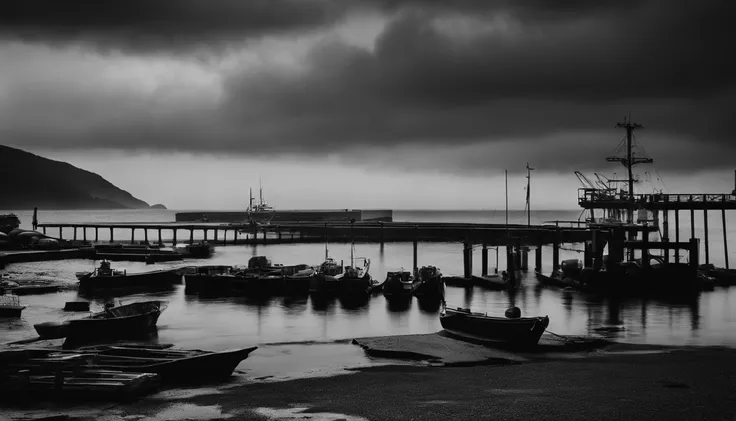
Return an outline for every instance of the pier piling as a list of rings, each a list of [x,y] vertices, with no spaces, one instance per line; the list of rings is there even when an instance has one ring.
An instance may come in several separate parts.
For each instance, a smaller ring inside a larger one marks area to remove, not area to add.
[[[147,228],[143,228],[144,234],[144,242],[147,243],[148,243],[148,230]]]
[[[415,233],[413,241],[413,274],[416,278],[418,275],[418,227],[415,226]],[[381,232],[383,232],[382,229]]]
[[[206,241],[208,240],[208,229],[204,229],[203,232],[203,240]]]
[[[542,270],[542,256],[543,258],[542,251],[542,244],[538,244],[535,251],[535,270],[540,272],[541,274]]]
[[[59,239],[62,239],[63,238],[62,233],[62,227],[59,227]]]
[[[487,244],[484,243],[482,246],[482,262],[481,275],[483,276],[487,276],[488,274],[488,251]]]
[[[99,240],[99,231],[98,227],[95,227],[95,242],[98,242]]]
[[[555,271],[559,269],[560,261],[559,255],[560,237],[560,231],[558,227],[555,232],[555,235],[553,245],[553,271]]]
[[[710,263],[709,256],[709,243],[708,220],[708,211],[704,209],[704,241],[705,259],[705,263],[706,265]]]
[[[158,228],[158,241],[159,245],[162,245],[163,243],[162,232],[162,228]]]
[[[83,242],[86,243],[87,241],[87,234],[86,236],[87,229],[86,227],[82,227],[82,232]]]
[[[194,229],[190,229],[190,236],[189,243],[192,244],[193,244],[194,240]]]
[[[131,228],[131,243],[134,243],[134,238],[135,228]]]
[[[725,207],[722,211],[722,215],[723,237],[724,250],[725,264],[725,268],[730,270],[729,261],[728,245],[727,236],[727,230],[726,211]]]
[[[111,227],[110,228],[110,240],[109,240],[111,244],[114,240],[114,237],[113,233],[114,229]]]
[[[46,229],[45,225],[42,229],[42,232],[45,236],[46,234]]]
[[[467,241],[463,243],[463,261],[464,273],[463,277],[467,279],[467,278],[471,278],[472,274],[472,244]]]
[[[680,235],[679,214],[679,210],[675,210],[674,214],[675,218],[675,242],[679,243],[680,241]],[[680,262],[680,254],[678,250],[676,250],[675,253],[675,262],[678,263]],[[678,202],[679,200],[679,195],[678,197]]]
[[[691,237],[689,238],[696,238],[695,233],[695,209],[691,207],[690,211],[691,221]],[[693,197],[691,194],[688,201],[693,202]]]
[[[76,241],[77,239],[77,228],[75,225],[73,232],[74,230],[73,236],[73,240]]]
[[[172,241],[174,246],[176,246],[177,242],[177,230],[178,229],[174,228],[172,234]]]

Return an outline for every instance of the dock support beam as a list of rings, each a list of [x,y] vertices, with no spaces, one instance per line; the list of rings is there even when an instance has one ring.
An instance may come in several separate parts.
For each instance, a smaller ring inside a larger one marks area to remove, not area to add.
[[[158,228],[158,241],[159,245],[163,245],[162,232],[162,228]]]
[[[175,228],[171,231],[173,231],[172,240],[174,246],[176,246],[177,242],[177,229]]]
[[[147,243],[148,243],[148,230],[147,228],[143,228],[144,232],[144,242]]]
[[[189,243],[192,244],[193,244],[194,240],[194,229],[190,229],[190,236]]]
[[[76,241],[77,239],[77,228],[75,225],[74,229],[73,240]]]
[[[679,214],[679,210],[675,210],[675,242],[679,243],[680,241],[680,237]],[[680,262],[680,255],[679,250],[675,250],[675,262],[678,263]],[[679,201],[679,197],[678,195],[678,199]]]
[[[705,263],[706,265],[710,263],[709,256],[709,239],[708,216],[708,211],[704,209],[704,241],[705,259]]]
[[[727,233],[726,210],[724,207],[722,210],[722,216],[723,236],[724,246],[725,268],[730,270],[729,261],[728,244]],[[724,198],[725,201],[725,195]]]
[[[46,227],[44,227],[46,226],[42,227],[42,232],[45,236],[46,234]]]
[[[662,241],[669,242],[669,224],[668,220],[669,216],[669,210],[666,208],[662,210],[663,216],[663,224]],[[663,250],[664,254],[665,262],[668,263],[670,262],[670,255],[671,251],[669,249]],[[665,204],[668,200],[668,196],[665,196]]]
[[[472,275],[472,254],[473,250],[472,248],[472,244],[466,241],[463,245],[463,256],[464,278],[469,279]]]
[[[213,237],[214,235],[213,242],[216,243],[217,243],[218,239],[218,229],[214,229]]]
[[[689,238],[696,238],[695,233],[695,212],[694,208],[690,208],[691,224],[691,237]],[[689,199],[690,202],[694,201],[693,200],[693,196],[691,195]]]
[[[261,232],[263,232],[263,244],[267,244],[267,231],[265,229]]]
[[[113,235],[114,230],[111,226],[110,228],[110,242],[111,244],[114,240],[114,233]]]
[[[418,278],[418,228],[416,225],[414,231],[415,233],[413,241],[413,275]],[[381,228],[381,233],[383,233],[383,231]]]
[[[541,243],[537,245],[535,252],[535,271],[542,272],[542,260],[543,256],[542,245]]]
[[[207,241],[208,239],[208,229],[203,229],[203,237],[204,241]]]
[[[690,263],[694,272],[699,268],[699,239],[695,238],[690,238]]]
[[[59,227],[59,239],[60,239],[64,238],[62,236],[62,227]]]
[[[233,245],[237,245],[237,238],[239,234],[239,230],[234,228]]]
[[[131,228],[131,243],[134,243],[134,238],[135,228]]]
[[[560,265],[559,250],[561,233],[558,227],[555,232],[554,240],[553,245],[553,271],[558,270]]]
[[[488,274],[488,251],[487,244],[484,243],[482,246],[482,264],[481,275],[483,276],[487,276]]]
[[[98,242],[99,240],[99,228],[97,227],[95,227],[95,242]]]
[[[87,227],[82,227],[83,233],[83,242],[87,243],[87,238],[86,234],[87,230]]]
[[[229,230],[225,229],[223,235],[223,245],[227,245],[227,235],[228,231]],[[235,232],[237,232],[236,230]]]

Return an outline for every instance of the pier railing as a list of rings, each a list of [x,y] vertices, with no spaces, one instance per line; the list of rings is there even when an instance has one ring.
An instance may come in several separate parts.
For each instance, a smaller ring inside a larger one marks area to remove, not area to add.
[[[649,210],[718,210],[725,209],[729,210],[736,209],[736,195],[720,193],[676,194],[663,194],[633,194],[634,203],[637,208],[643,208]],[[628,209],[630,196],[625,192],[613,194],[605,190],[589,189],[580,189],[578,197],[579,206],[586,209]]]

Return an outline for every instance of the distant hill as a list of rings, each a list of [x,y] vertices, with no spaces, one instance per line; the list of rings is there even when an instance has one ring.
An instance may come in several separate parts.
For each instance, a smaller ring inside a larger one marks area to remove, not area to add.
[[[35,206],[47,209],[133,209],[150,208],[147,203],[118,188],[97,174],[75,167],[68,163],[51,160],[18,149],[0,145],[0,199],[0,209],[30,209]]]

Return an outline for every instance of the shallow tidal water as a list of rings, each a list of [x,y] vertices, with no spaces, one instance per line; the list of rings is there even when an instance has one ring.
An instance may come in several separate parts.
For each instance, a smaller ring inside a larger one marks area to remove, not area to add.
[[[343,368],[372,364],[376,362],[366,357],[362,349],[348,342],[355,337],[429,333],[441,330],[438,305],[423,305],[414,299],[403,305],[390,304],[380,293],[360,302],[349,302],[339,299],[318,302],[310,297],[230,298],[205,299],[184,295],[184,285],[177,285],[167,292],[91,298],[93,310],[102,306],[106,297],[128,302],[149,299],[169,300],[168,308],[161,315],[153,341],[173,344],[177,347],[217,350],[258,345],[258,349],[238,368],[250,378],[274,379],[335,374]],[[516,293],[470,288],[446,287],[448,305],[501,316],[509,306],[518,306],[524,315],[549,315],[549,331],[559,334],[582,335],[597,334],[596,328],[611,325],[623,325],[625,330],[605,333],[606,337],[618,341],[647,344],[736,346],[736,291],[736,287],[716,289],[688,299],[613,301],[580,292],[540,286],[530,271]],[[319,264],[324,257],[325,244],[285,244],[272,245],[218,247],[211,259],[161,263],[150,265],[140,262],[112,262],[113,267],[133,272],[201,264],[246,264],[250,256],[268,256],[276,264]],[[58,293],[20,297],[26,307],[21,319],[0,319],[0,344],[36,336],[32,324],[78,316],[61,311],[65,302],[80,299],[75,289]],[[371,275],[384,280],[387,271],[412,267],[412,245],[408,243],[388,243],[382,247],[377,244],[356,244],[356,255],[371,258]],[[58,279],[72,286],[76,284],[75,272],[92,270],[94,262],[86,259],[8,265],[5,271],[15,276]],[[436,265],[447,275],[462,273],[462,244],[419,243],[419,265]],[[173,213],[158,212],[156,218],[132,214],[100,214],[95,217],[105,220],[173,220]],[[328,244],[329,254],[335,259],[349,261],[350,244]],[[582,258],[582,245],[570,245],[560,253],[562,258]],[[544,249],[544,273],[552,271],[551,251]],[[480,252],[478,248],[475,257],[474,272],[480,274]],[[492,249],[489,254],[490,271],[496,266],[495,253]],[[58,213],[59,222],[72,220],[70,216]],[[21,215],[25,227],[31,219]]]

